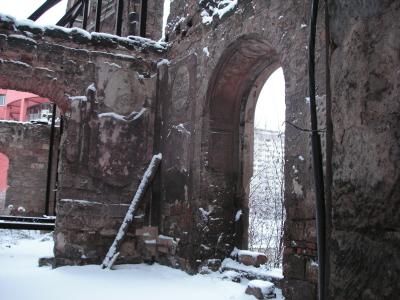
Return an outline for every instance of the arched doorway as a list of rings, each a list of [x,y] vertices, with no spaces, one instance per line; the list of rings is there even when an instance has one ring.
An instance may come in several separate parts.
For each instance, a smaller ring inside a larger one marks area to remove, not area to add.
[[[206,154],[202,161],[206,170],[203,180],[208,186],[208,197],[219,203],[223,211],[224,218],[230,229],[225,232],[225,245],[233,242],[234,246],[243,249],[248,249],[249,205],[249,188],[253,170],[254,116],[257,100],[262,87],[271,74],[280,67],[280,57],[271,44],[254,34],[240,37],[227,48],[221,57],[211,79],[207,95],[206,111],[205,112],[206,120],[203,127],[203,139],[202,144],[206,146]]]
[[[284,203],[284,159],[285,125],[285,81],[282,68],[279,68],[271,74],[263,85],[258,97],[254,116],[253,163],[253,173],[249,185],[249,236],[248,245],[250,250],[265,253],[269,259],[268,262],[271,267],[282,267],[283,243],[283,236],[285,216]]]

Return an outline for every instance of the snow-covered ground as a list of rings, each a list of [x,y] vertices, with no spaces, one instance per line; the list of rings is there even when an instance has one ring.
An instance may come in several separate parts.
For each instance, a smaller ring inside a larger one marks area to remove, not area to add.
[[[115,270],[103,270],[97,265],[66,267],[62,267],[55,269],[48,267],[38,267],[38,257],[52,256],[53,241],[50,235],[41,235],[37,232],[6,230],[0,230],[0,300],[18,300],[22,299],[37,300],[80,300],[103,299],[112,300],[116,299],[155,300],[185,300],[189,299],[194,300],[255,300],[256,298],[245,294],[246,282],[239,284],[222,279],[219,273],[208,275],[199,275],[191,276],[181,271],[156,264],[150,266],[145,264],[133,265],[123,265],[115,266]],[[282,299],[281,292],[277,290],[278,299]]]

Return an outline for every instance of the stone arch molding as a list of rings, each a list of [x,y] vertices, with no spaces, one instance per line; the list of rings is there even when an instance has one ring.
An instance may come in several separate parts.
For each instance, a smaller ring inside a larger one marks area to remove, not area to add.
[[[206,167],[207,182],[213,189],[208,189],[210,194],[218,197],[217,201],[224,209],[227,220],[232,226],[230,234],[234,237],[236,246],[243,248],[247,248],[248,208],[248,201],[245,195],[245,181],[249,179],[249,174],[245,174],[246,162],[249,158],[249,152],[244,151],[245,143],[244,139],[246,118],[254,118],[255,103],[249,103],[255,99],[248,97],[254,86],[256,81],[265,80],[280,66],[280,57],[276,50],[266,41],[257,34],[249,34],[240,37],[233,41],[222,54],[209,82],[205,107],[205,121],[203,127],[203,139],[202,143],[207,145],[207,154],[203,163]],[[233,222],[234,217],[239,209],[244,213],[239,222]]]
[[[30,65],[15,61],[4,59],[0,59],[0,87],[4,89],[10,89],[32,93],[48,99],[57,105],[64,114],[69,108],[68,98],[65,96],[66,90],[59,82],[52,71],[41,68],[34,68]]]

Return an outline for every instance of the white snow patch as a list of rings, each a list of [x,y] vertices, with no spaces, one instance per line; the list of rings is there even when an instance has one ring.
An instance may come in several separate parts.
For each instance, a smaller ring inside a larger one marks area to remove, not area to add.
[[[69,100],[73,101],[77,101],[86,102],[87,101],[87,97],[85,96],[72,96],[68,97],[69,99]]]
[[[38,43],[34,40],[26,36],[17,34],[10,34],[9,37],[11,37],[19,39],[28,41],[34,44],[36,44]]]
[[[238,222],[240,219],[242,214],[242,210],[238,210],[235,216],[235,222]]]
[[[253,266],[247,266],[236,261],[230,258],[225,258],[222,263],[221,266],[222,269],[233,269],[237,271],[241,271],[249,273],[257,276],[261,278],[270,278],[283,279],[282,269],[274,268],[270,269],[262,268],[257,268]]]
[[[95,93],[97,89],[96,88],[94,83],[90,84],[87,88],[86,91],[91,91]]]
[[[292,182],[293,186],[293,190],[296,195],[296,196],[301,197],[303,196],[303,189],[302,185],[298,182],[296,178],[293,178]]]
[[[163,59],[161,60],[157,63],[157,67],[159,67],[163,65],[170,65],[170,61],[167,59]]]
[[[8,60],[0,59],[0,63],[12,63],[20,65],[28,68],[32,68],[32,66],[26,63],[20,61],[12,60]]]
[[[260,280],[251,280],[248,284],[249,287],[254,288],[259,288],[264,296],[272,293],[273,291],[274,293],[275,288],[274,284],[268,281]]]
[[[214,16],[218,16],[220,20],[227,13],[235,9],[238,3],[238,0],[221,0],[217,5],[217,7],[211,7],[213,6],[207,7],[210,9],[211,13],[204,9],[201,13],[202,21],[203,24],[208,25],[212,23],[213,19]]]
[[[94,299],[98,300],[125,299],[131,298],[153,300],[163,299],[184,300],[190,299],[195,300],[253,300],[253,297],[245,294],[246,285],[220,279],[223,274],[215,273],[207,275],[196,275],[192,276],[182,271],[157,264],[151,265],[142,264],[130,265],[121,265],[115,266],[113,271],[103,271],[97,265],[77,266],[67,266],[54,269],[50,267],[37,267],[38,257],[52,257],[54,244],[52,239],[42,239],[47,236],[36,234],[31,237],[24,237],[15,233],[18,231],[2,230],[0,234],[0,276],[1,299],[7,300],[16,299],[45,300],[54,300],[56,295],[57,300],[79,300]],[[43,282],[46,282],[46,287],[43,291]],[[2,236],[8,240],[1,240]],[[86,257],[90,258],[86,252]]]
[[[184,126],[184,124],[180,123],[182,124],[174,125],[171,127],[173,128],[179,132],[180,133],[184,134],[191,135],[190,131],[187,130]]]
[[[118,69],[123,68],[121,66],[115,63],[109,62],[104,62],[104,64],[106,64],[110,66],[114,67]]]
[[[265,256],[265,254],[258,252],[246,250],[238,250],[237,253],[238,256],[250,256],[254,258],[257,258],[259,256]]]
[[[209,47],[205,47],[203,48],[203,52],[208,58],[210,55],[208,48]]]
[[[130,114],[128,116],[124,116],[113,112],[102,113],[98,114],[98,117],[101,118],[106,118],[106,117],[121,121],[125,122],[129,122],[134,121],[138,119],[143,115],[146,110],[146,108],[142,108],[139,112],[134,111]]]
[[[69,199],[61,199],[58,201],[65,202],[76,203],[82,205],[88,205],[101,204],[103,203],[92,201],[83,200]]]

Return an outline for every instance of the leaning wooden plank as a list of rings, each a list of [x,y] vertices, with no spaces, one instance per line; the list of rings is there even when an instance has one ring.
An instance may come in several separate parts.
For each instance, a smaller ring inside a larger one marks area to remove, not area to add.
[[[101,265],[102,268],[111,268],[116,259],[113,259],[116,255],[130,225],[142,199],[156,172],[160,164],[162,157],[161,153],[157,155],[154,155],[151,161],[149,166],[144,174],[140,184],[136,193],[130,205],[123,221],[120,227],[116,237]]]

